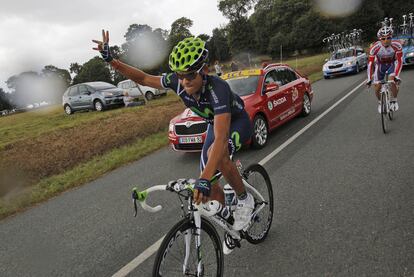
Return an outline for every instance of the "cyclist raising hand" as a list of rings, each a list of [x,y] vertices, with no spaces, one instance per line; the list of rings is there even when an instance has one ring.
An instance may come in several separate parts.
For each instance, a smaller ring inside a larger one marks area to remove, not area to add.
[[[92,49],[100,51],[102,58],[123,75],[139,84],[156,88],[170,88],[178,94],[186,106],[209,123],[208,124],[206,139],[202,149],[200,165],[201,172],[200,177],[196,182],[194,194],[194,201],[198,204],[214,198],[224,204],[224,192],[212,179],[217,170],[221,171],[238,196],[238,203],[234,215],[235,222],[233,226],[234,230],[242,230],[249,224],[254,205],[254,199],[246,190],[235,164],[231,161],[230,156],[242,147],[240,146],[250,140],[252,133],[252,126],[248,115],[244,108],[244,102],[240,97],[232,92],[228,84],[217,76],[209,76],[207,65],[208,51],[205,47],[205,42],[198,38],[190,37],[183,40],[176,45],[169,56],[169,67],[173,72],[162,76],[154,76],[126,64],[112,57],[109,46],[109,32],[102,31],[103,41],[92,40],[98,45]]]

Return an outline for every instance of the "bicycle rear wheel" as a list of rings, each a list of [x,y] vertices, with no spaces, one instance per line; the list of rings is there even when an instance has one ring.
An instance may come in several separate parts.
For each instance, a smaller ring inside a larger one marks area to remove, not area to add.
[[[167,233],[157,253],[153,268],[153,277],[180,276],[197,276],[198,258],[195,242],[196,236],[196,228],[193,222],[189,218],[185,218],[179,222]],[[222,246],[218,233],[210,222],[203,218],[201,220],[201,231],[200,235],[201,241],[201,264],[202,272],[201,276],[219,277],[223,276],[224,262]],[[187,262],[185,265],[186,256],[187,252]]]
[[[251,164],[243,173],[243,178],[253,187],[257,190],[264,199],[264,201],[262,201],[256,192],[247,187],[247,189],[253,196],[255,200],[255,212],[263,203],[264,206],[257,214],[253,219],[253,223],[246,232],[246,240],[253,244],[257,244],[263,241],[267,236],[271,226],[273,218],[273,211],[274,205],[273,192],[271,182],[269,177],[265,169],[261,165],[257,164]]]
[[[382,129],[384,134],[387,133],[387,104],[386,97],[385,93],[381,93],[381,117]]]

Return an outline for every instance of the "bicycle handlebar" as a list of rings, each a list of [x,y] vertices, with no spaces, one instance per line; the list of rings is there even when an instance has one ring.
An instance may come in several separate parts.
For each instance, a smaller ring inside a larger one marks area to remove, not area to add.
[[[163,206],[159,205],[152,207],[146,203],[147,196],[150,192],[159,191],[171,191],[180,194],[180,192],[185,190],[192,191],[194,186],[195,180],[193,179],[179,179],[176,181],[172,181],[165,185],[157,185],[146,189],[142,191],[138,191],[136,187],[132,191],[132,195],[135,212],[134,217],[136,217],[137,213],[137,206],[136,202],[138,201],[143,209],[149,212],[155,213],[161,210]]]
[[[137,215],[137,208],[136,201],[138,200],[142,208],[147,211],[150,212],[154,213],[160,211],[162,208],[161,204],[154,207],[149,206],[146,202],[147,197],[150,192],[163,190],[167,190],[168,185],[157,185],[140,192],[135,187],[133,190],[132,195],[135,211],[134,217],[135,216]]]

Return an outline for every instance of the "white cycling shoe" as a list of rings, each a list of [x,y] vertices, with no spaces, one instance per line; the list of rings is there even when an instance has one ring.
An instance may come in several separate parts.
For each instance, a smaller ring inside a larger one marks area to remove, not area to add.
[[[390,105],[390,109],[395,112],[398,111],[399,107],[398,102],[396,101],[391,101]]]
[[[254,209],[254,200],[253,196],[249,193],[247,193],[247,195],[246,199],[242,200],[238,199],[237,206],[234,212],[234,220],[233,229],[237,231],[241,230],[245,228],[249,225],[251,218],[252,213]]]

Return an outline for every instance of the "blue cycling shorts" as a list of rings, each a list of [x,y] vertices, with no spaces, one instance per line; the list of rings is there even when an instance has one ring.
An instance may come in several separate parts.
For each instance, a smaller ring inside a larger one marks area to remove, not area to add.
[[[387,63],[383,64],[377,64],[374,74],[374,81],[373,79],[374,84],[380,83],[385,77],[385,75],[394,76],[395,67],[395,63]]]
[[[236,118],[232,119],[230,127],[230,136],[228,142],[229,155],[232,155],[236,152],[241,149],[242,145],[248,142],[252,135],[253,131],[252,124],[246,111],[242,111]],[[202,149],[200,163],[200,170],[203,171],[207,163],[208,157],[208,150],[213,143],[215,138],[214,133],[214,127],[212,124],[208,124],[206,138]]]

